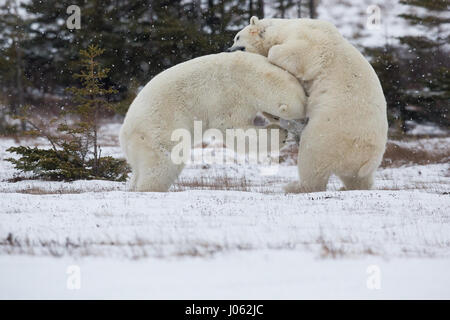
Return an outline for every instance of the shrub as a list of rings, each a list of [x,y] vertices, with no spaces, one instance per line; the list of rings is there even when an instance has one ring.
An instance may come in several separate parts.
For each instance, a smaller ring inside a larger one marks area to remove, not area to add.
[[[54,180],[65,180],[70,181],[78,179],[105,179],[119,181],[125,181],[130,170],[124,160],[101,156],[101,149],[98,143],[98,134],[100,114],[105,111],[114,109],[107,100],[107,96],[116,92],[113,88],[105,88],[101,80],[107,77],[109,69],[103,68],[95,59],[104,52],[99,47],[90,45],[88,49],[80,51],[81,58],[79,64],[82,68],[81,72],[73,76],[81,80],[81,88],[73,87],[68,89],[76,104],[61,112],[58,118],[52,119],[47,126],[37,125],[29,115],[28,109],[24,107],[24,114],[16,117],[27,123],[31,129],[26,133],[36,136],[45,137],[51,146],[50,150],[20,146],[10,148],[6,150],[20,155],[19,159],[8,158],[6,160],[14,164],[15,168],[23,172],[32,172],[34,178]],[[57,134],[50,133],[48,127],[57,122]],[[76,121],[69,124],[66,118],[67,114],[75,117]]]

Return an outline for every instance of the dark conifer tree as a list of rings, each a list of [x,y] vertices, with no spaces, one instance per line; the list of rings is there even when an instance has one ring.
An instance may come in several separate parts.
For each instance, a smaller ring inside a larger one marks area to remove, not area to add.
[[[416,9],[426,9],[422,15],[419,10],[413,11],[418,13],[401,14],[401,17],[407,21],[410,25],[421,28],[425,31],[426,36],[405,36],[398,39],[408,50],[405,67],[401,72],[407,75],[408,85],[404,91],[408,104],[415,108],[416,113],[410,116],[416,120],[423,120],[432,121],[445,126],[450,126],[449,102],[450,98],[449,84],[450,56],[447,45],[450,35],[448,28],[450,19],[442,14],[450,10],[448,0],[402,0],[401,3]]]

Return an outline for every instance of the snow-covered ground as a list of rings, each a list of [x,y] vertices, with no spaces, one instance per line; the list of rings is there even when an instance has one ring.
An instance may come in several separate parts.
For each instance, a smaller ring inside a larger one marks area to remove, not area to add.
[[[291,250],[263,250],[261,251],[241,251],[225,254],[219,254],[213,258],[142,259],[137,261],[108,258],[87,258],[83,259],[16,256],[12,257],[4,256],[0,257],[0,298],[36,298],[87,299],[95,298],[114,299],[122,298],[139,299],[312,299],[436,299],[449,298],[449,290],[450,284],[448,259],[399,258],[387,260],[377,257],[369,256],[356,259],[318,259],[314,255]],[[76,287],[77,282],[68,286],[66,282],[72,283],[70,277],[77,273],[71,272],[74,267],[79,271],[79,289],[67,289]]]
[[[389,167],[379,168],[375,191],[338,191],[342,184],[333,178],[327,192],[293,195],[282,194],[282,185],[297,178],[296,166],[281,165],[276,175],[262,176],[258,167],[234,165],[188,165],[170,193],[127,193],[125,183],[101,181],[78,181],[70,183],[27,180],[8,182],[16,173],[9,162],[0,161],[0,298],[281,298],[450,298],[450,166],[448,162],[450,137],[389,142],[405,150],[420,150],[434,156],[430,164],[415,164],[416,159],[397,168],[395,158]],[[122,156],[117,144],[118,125],[108,125],[104,130],[103,154]],[[0,139],[0,159],[10,156],[5,149],[17,143],[10,139]],[[71,290],[74,278],[80,280],[80,289]],[[27,143],[38,144],[42,142],[33,140]]]

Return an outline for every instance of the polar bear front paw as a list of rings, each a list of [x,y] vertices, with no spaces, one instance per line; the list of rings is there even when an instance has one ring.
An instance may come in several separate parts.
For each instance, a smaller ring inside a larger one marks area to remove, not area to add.
[[[326,191],[326,186],[316,186],[312,187],[301,183],[297,181],[289,183],[285,185],[283,189],[284,189],[285,193],[310,193],[315,192]]]
[[[302,191],[301,185],[300,185],[299,181],[295,181],[287,184],[283,187],[284,192],[287,193],[301,193]]]

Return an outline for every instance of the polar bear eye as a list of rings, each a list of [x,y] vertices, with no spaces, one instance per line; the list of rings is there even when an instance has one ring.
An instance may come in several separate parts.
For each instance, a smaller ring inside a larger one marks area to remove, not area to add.
[[[237,36],[236,41],[239,41],[240,37],[241,36]]]

